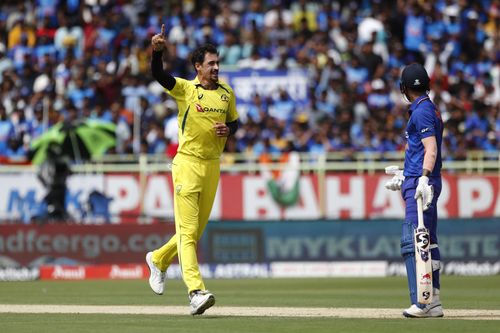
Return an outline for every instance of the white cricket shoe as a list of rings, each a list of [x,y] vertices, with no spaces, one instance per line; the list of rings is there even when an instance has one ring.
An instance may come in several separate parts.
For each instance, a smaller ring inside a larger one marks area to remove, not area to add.
[[[417,318],[440,317],[444,317],[443,309],[441,303],[439,293],[440,295],[439,289],[433,289],[433,298],[432,302],[423,308],[418,307],[417,305],[413,304],[407,309],[403,311],[403,316],[411,318]]]
[[[165,282],[166,272],[163,272],[159,269],[156,266],[153,262],[152,259],[153,252],[148,252],[146,256],[146,261],[150,271],[149,284],[154,293],[161,295],[163,294]]]
[[[189,297],[190,299],[191,315],[199,315],[203,314],[206,310],[215,304],[215,299],[214,295],[207,290],[198,290],[191,293]]]

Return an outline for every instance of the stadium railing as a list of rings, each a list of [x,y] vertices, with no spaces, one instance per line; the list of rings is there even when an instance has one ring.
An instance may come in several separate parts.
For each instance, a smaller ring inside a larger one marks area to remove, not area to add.
[[[301,163],[299,169],[304,172],[351,172],[372,174],[383,171],[386,166],[394,164],[403,168],[404,152],[359,152],[353,153],[341,152],[322,154],[299,153]],[[142,155],[106,155],[98,159],[82,163],[74,163],[71,170],[75,173],[129,172],[149,173],[160,172],[169,172],[172,160],[168,156],[161,154],[144,154]],[[500,151],[469,151],[464,160],[443,160],[443,170],[450,172],[458,172],[469,174],[498,173],[500,178]],[[244,153],[238,153],[232,154],[224,153],[221,159],[221,172],[232,172],[255,173],[261,171],[261,163],[256,155]],[[26,164],[19,164],[0,164],[0,173],[36,172],[37,166]],[[279,161],[280,155],[270,155],[271,161],[267,167],[272,170],[281,170],[285,166]]]

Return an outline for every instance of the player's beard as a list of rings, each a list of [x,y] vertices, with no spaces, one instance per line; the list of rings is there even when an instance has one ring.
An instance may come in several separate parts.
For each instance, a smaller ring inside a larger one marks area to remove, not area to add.
[[[212,72],[210,76],[212,81],[214,82],[218,82],[218,72],[214,72],[216,71]]]

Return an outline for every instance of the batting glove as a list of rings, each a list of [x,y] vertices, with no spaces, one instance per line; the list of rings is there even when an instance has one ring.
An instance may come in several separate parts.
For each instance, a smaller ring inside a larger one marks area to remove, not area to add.
[[[424,211],[428,209],[430,206],[432,202],[433,198],[433,187],[427,183],[429,180],[427,176],[421,176],[419,179],[414,198],[417,199],[418,197],[422,197],[423,209]]]
[[[396,191],[401,190],[401,187],[403,182],[405,178],[403,174],[404,170],[400,170],[398,166],[389,166],[385,168],[385,170],[386,174],[390,174],[394,175],[392,179],[387,182],[386,181],[385,188],[392,191]]]

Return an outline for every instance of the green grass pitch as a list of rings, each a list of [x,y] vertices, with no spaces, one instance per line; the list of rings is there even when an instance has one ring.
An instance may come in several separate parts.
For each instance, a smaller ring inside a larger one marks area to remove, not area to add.
[[[368,332],[372,333],[403,332],[499,332],[500,320],[470,320],[438,318],[428,319],[379,319],[318,317],[261,317],[210,315],[210,309],[202,316],[193,317],[188,314],[188,302],[185,288],[180,280],[168,280],[165,294],[161,296],[153,295],[146,280],[127,281],[55,281],[15,282],[0,282],[0,304],[95,305],[110,305],[157,306],[166,305],[186,307],[186,315],[81,314],[0,313],[0,331],[5,333],[32,332],[177,332],[232,332],[236,333],[253,332],[309,332]],[[269,307],[390,308],[403,309],[408,306],[405,277],[383,278],[274,279],[260,279],[206,280],[207,287],[216,294],[217,301],[215,307]],[[484,277],[469,277],[447,276],[442,278],[442,299],[446,314],[446,309],[471,309],[500,310],[500,275]]]

